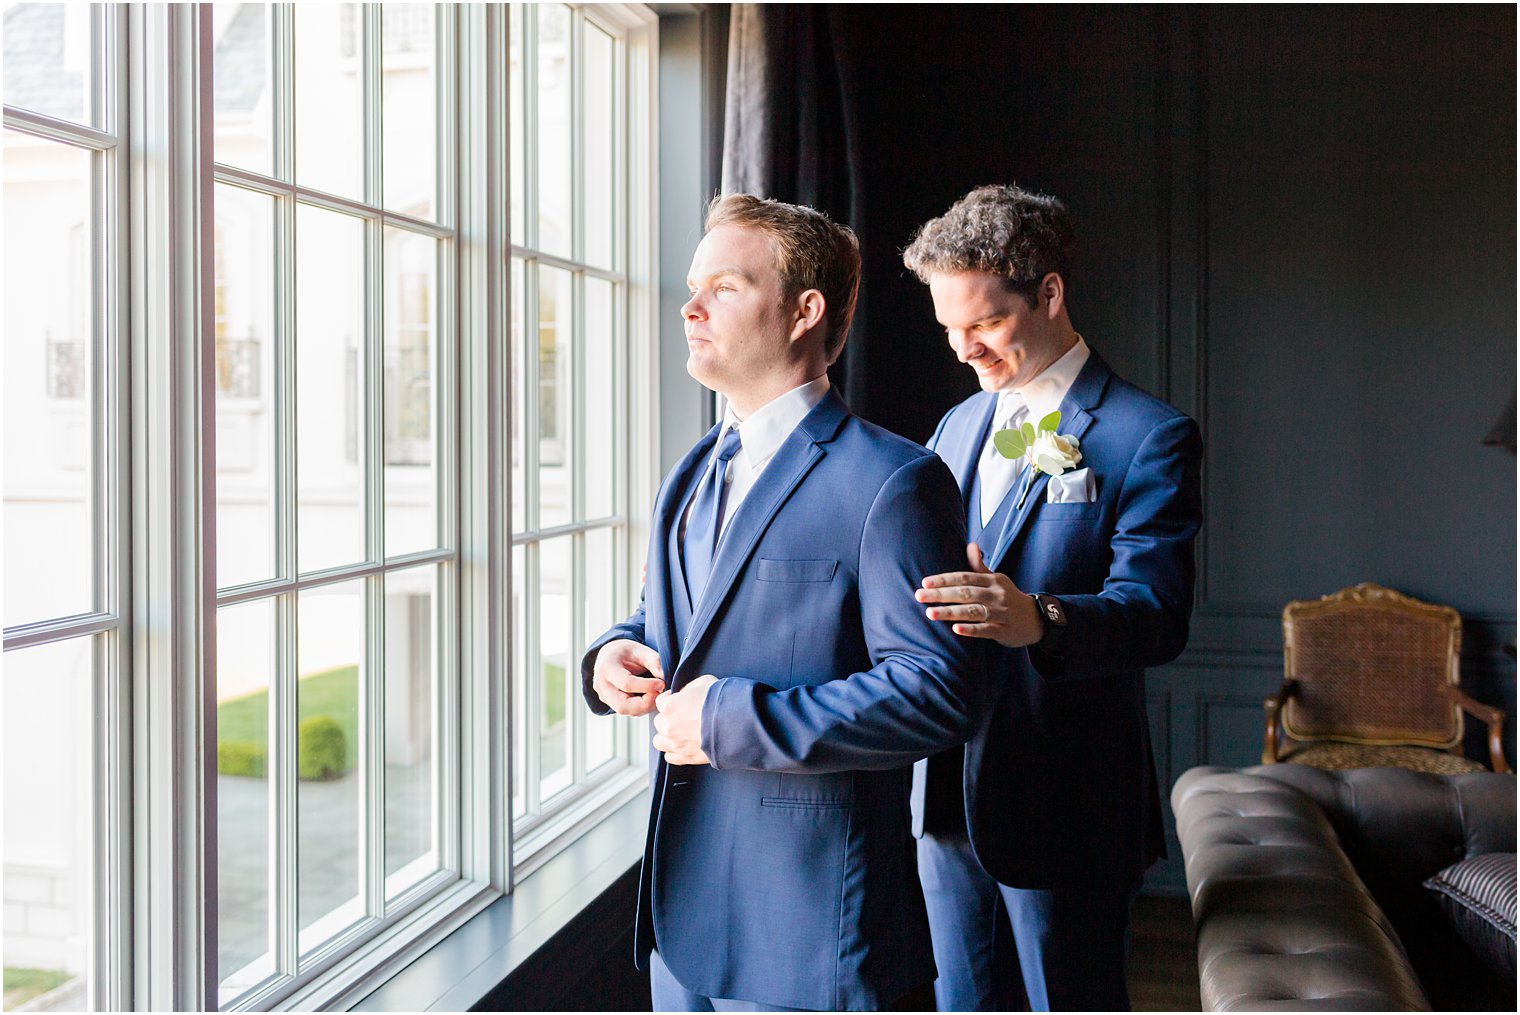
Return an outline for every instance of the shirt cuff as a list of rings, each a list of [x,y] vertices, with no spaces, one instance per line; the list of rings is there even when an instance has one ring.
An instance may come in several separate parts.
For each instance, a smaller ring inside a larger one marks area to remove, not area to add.
[[[700,725],[700,745],[703,752],[708,758],[711,768],[718,769],[717,717],[719,709],[719,700],[729,680],[723,678],[718,678],[709,688],[703,703]]]

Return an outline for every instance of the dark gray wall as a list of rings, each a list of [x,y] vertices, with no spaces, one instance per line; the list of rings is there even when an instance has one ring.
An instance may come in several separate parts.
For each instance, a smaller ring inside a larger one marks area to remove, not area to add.
[[[1465,620],[1464,684],[1480,698],[1515,712],[1514,662],[1501,648],[1515,641],[1516,479],[1514,456],[1479,443],[1513,394],[1516,374],[1515,147],[1515,12],[1513,8],[1105,8],[900,6],[850,10],[838,40],[861,118],[861,149],[867,301],[852,340],[867,343],[871,379],[857,412],[922,441],[944,410],[974,388],[941,339],[926,295],[897,260],[914,227],[978,183],[1011,180],[1064,197],[1077,217],[1080,252],[1070,291],[1074,323],[1121,373],[1194,415],[1205,433],[1205,518],[1195,628],[1186,654],[1148,679],[1153,732],[1164,786],[1194,764],[1254,764],[1262,746],[1262,698],[1281,682],[1281,606],[1369,579],[1460,610]],[[1181,890],[1175,840],[1172,861],[1153,872],[1152,888]]]
[[[1170,373],[1157,380],[1204,425],[1206,520],[1194,637],[1181,662],[1150,677],[1154,727],[1166,738],[1167,784],[1193,763],[1253,764],[1261,746],[1261,697],[1280,681],[1281,605],[1369,579],[1460,610],[1465,622],[1464,681],[1479,698],[1515,710],[1514,664],[1499,649],[1515,639],[1516,479],[1514,456],[1479,444],[1514,391],[1516,370],[1515,213],[1515,21],[1513,9],[1224,9],[1167,25],[1173,114],[1193,122],[1176,133],[1171,159],[1198,168],[1171,178],[1172,233],[1186,233],[1171,262]],[[1157,883],[1181,887],[1180,862],[1156,871]]]

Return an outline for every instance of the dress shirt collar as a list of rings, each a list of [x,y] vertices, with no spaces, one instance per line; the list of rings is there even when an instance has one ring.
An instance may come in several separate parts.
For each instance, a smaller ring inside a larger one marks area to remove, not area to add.
[[[824,374],[777,397],[754,412],[745,421],[738,420],[731,406],[725,407],[724,426],[719,436],[720,442],[727,429],[737,427],[743,447],[741,453],[752,469],[761,467],[771,458],[801,421],[822,401],[830,386],[828,376]]]
[[[1015,389],[1028,405],[1028,420],[1035,425],[1047,415],[1059,408],[1067,393],[1090,356],[1090,349],[1079,334],[1073,347],[1022,388]]]

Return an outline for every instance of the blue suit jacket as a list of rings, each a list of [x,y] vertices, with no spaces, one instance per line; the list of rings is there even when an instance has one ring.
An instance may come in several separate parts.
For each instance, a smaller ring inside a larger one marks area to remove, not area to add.
[[[1047,478],[1041,473],[1001,534],[984,533],[984,560],[1025,592],[1054,594],[1064,603],[1068,626],[1060,659],[1032,649],[1007,649],[993,643],[983,659],[997,693],[990,721],[965,748],[964,766],[921,765],[914,777],[915,833],[966,829],[981,865],[1003,884],[1025,888],[1088,885],[1134,888],[1146,868],[1165,852],[1159,799],[1144,701],[1144,669],[1178,657],[1186,642],[1194,588],[1193,542],[1201,524],[1199,431],[1193,420],[1123,380],[1094,351],[1064,398],[1060,431],[1078,437],[1083,458],[1077,467],[1093,469],[1097,495],[1091,503],[1046,503]],[[979,393],[956,406],[942,420],[929,445],[947,462],[968,496],[996,402],[994,393]]]
[[[789,436],[726,525],[707,589],[698,603],[687,604],[677,536],[680,513],[713,448],[716,427],[665,478],[655,504],[643,602],[633,615],[595,641],[582,660],[584,694],[594,712],[608,711],[591,689],[595,653],[609,639],[628,638],[655,648],[674,689],[707,672],[719,676],[703,707],[702,740],[712,766],[670,766],[656,755],[635,945],[640,965],[653,945],[684,987],[699,994],[818,1010],[880,1008],[935,975],[911,840],[908,795],[913,761],[966,740],[981,709],[980,668],[966,665],[973,648],[924,615],[912,594],[923,576],[957,566],[964,556],[964,518],[954,480],[941,460],[923,448],[859,420],[831,391]]]

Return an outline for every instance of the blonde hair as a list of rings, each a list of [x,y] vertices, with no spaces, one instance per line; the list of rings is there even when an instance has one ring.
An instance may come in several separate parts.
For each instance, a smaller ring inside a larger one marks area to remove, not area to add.
[[[859,246],[854,232],[813,208],[742,194],[718,195],[709,203],[704,224],[704,234],[722,225],[742,225],[760,229],[773,239],[784,299],[790,302],[803,292],[814,288],[824,295],[827,330],[823,348],[830,364],[837,358],[849,332],[858,295],[861,267]]]

